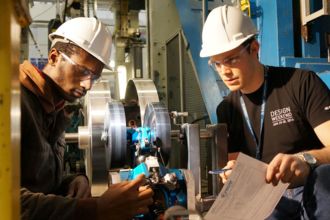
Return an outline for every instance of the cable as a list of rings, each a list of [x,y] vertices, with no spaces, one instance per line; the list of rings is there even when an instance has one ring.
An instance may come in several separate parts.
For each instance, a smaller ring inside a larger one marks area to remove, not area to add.
[[[49,10],[55,6],[55,4],[51,6],[45,10],[34,17],[33,16],[32,20],[36,20],[34,19],[36,18],[47,12]]]
[[[206,120],[210,118],[209,117],[208,115],[205,115],[192,121],[191,124],[193,124],[197,122],[202,120]]]
[[[66,12],[67,8],[68,0],[65,0],[65,4],[63,14],[63,24],[66,20]]]
[[[28,29],[28,30],[31,37],[34,43],[35,48],[36,48],[39,53],[41,58],[43,58],[43,54],[42,54],[37,42],[36,41],[32,32],[29,26]]]

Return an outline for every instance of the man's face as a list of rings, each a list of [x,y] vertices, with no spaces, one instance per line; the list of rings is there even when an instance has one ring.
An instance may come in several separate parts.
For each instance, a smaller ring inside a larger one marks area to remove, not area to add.
[[[100,77],[104,64],[86,52],[82,50],[78,53],[73,54],[70,56],[66,55],[64,52],[58,51],[57,57],[58,59],[55,72],[52,76],[52,78],[58,86],[61,92],[64,99],[68,101],[74,101],[75,99],[83,97],[87,91],[91,89],[93,82]]]
[[[209,62],[214,68],[218,73],[221,78],[230,91],[234,91],[241,90],[242,92],[247,91],[253,90],[253,83],[255,68],[255,63],[257,59],[257,52],[255,53],[254,51],[258,51],[257,45],[256,46],[253,41],[250,45],[244,46],[240,46],[230,51],[220,54],[211,57]]]

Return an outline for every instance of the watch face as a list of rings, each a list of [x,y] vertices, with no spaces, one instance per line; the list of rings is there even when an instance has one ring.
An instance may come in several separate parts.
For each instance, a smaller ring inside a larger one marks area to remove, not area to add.
[[[308,153],[304,153],[303,155],[306,162],[311,165],[316,165],[317,161],[315,157]]]

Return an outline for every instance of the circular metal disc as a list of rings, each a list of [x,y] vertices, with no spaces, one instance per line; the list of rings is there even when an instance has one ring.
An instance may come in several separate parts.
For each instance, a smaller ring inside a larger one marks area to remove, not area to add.
[[[107,80],[102,80],[95,84],[92,89],[87,94],[85,98],[85,105],[86,119],[85,123],[88,127],[88,131],[90,136],[89,146],[85,146],[86,148],[85,160],[86,166],[86,173],[89,178],[92,182],[92,195],[97,195],[104,191],[107,187],[107,182],[108,170],[106,169],[105,158],[105,150],[104,143],[101,139],[102,134],[104,126],[104,122],[106,103],[111,101],[111,95],[109,81]]]
[[[133,79],[128,82],[128,83],[126,88],[125,99],[126,104],[130,105],[130,104],[134,103],[139,105],[140,109],[140,113],[141,123],[143,125],[144,116],[145,112],[146,105],[151,102],[159,102],[159,99],[157,91],[155,85],[153,81],[149,79]]]
[[[144,122],[143,126],[145,127],[149,127],[154,135],[153,136],[153,140],[150,141],[160,144],[161,152],[163,158],[165,163],[166,164],[170,155],[171,144],[170,133],[171,127],[169,115],[167,108],[161,103],[157,102],[153,102],[147,104],[144,116]]]
[[[106,164],[108,169],[113,168],[119,168],[125,165],[126,160],[127,148],[126,118],[124,108],[122,102],[112,101],[107,104],[106,117],[105,115],[104,126],[105,134],[107,134],[106,149]]]

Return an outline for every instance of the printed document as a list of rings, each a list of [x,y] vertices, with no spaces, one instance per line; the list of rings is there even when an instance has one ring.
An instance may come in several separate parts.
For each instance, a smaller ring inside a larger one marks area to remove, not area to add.
[[[269,216],[272,212],[287,188],[289,184],[280,182],[276,187],[271,184],[267,184],[265,180],[267,164],[257,160],[242,153],[239,153],[235,166],[228,180],[223,187],[217,198],[205,217],[206,220],[263,220]]]

